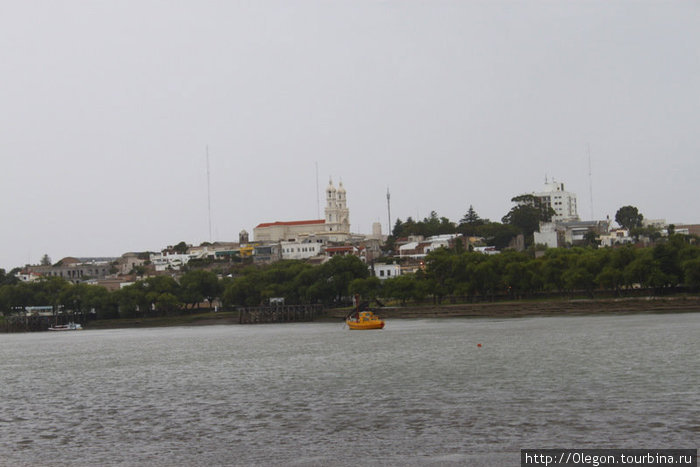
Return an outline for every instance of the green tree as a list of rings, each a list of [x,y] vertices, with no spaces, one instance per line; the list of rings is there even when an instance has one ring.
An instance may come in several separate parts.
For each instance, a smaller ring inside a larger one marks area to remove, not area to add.
[[[474,209],[472,205],[470,205],[468,210],[460,221],[460,222],[457,228],[458,232],[464,235],[476,235],[478,227],[485,224],[487,222],[483,219],[481,219]]]
[[[689,287],[696,289],[700,288],[700,258],[694,258],[685,261],[682,266],[684,274],[684,284]]]
[[[615,217],[615,221],[623,228],[630,230],[637,228],[642,227],[643,215],[639,213],[638,209],[633,206],[628,205],[620,208],[616,213]]]
[[[180,286],[175,279],[167,275],[150,277],[144,281],[146,299],[149,304],[149,313],[154,311],[158,314],[170,313],[178,310],[182,303],[177,297],[180,292]],[[172,297],[176,298],[175,302],[172,301]]]
[[[120,318],[132,318],[139,315],[146,316],[150,311],[150,302],[147,296],[147,290],[143,281],[138,281],[133,284],[122,288],[117,291],[113,292],[116,305],[118,310],[118,314]]]
[[[212,272],[204,270],[195,270],[186,272],[180,279],[180,294],[181,300],[192,308],[206,299],[211,307],[211,302],[221,294],[222,290],[221,284],[216,275]]]
[[[490,222],[478,227],[477,226],[476,235],[483,237],[488,245],[494,245],[498,250],[502,250],[508,247],[511,241],[520,233],[520,229],[513,225],[503,224],[496,222]]]
[[[8,273],[4,269],[0,269],[0,285],[12,285],[18,283],[19,281],[15,275],[20,270],[16,268]]]
[[[52,264],[51,259],[48,254],[44,254],[40,262],[40,265],[45,266],[49,266]]]
[[[369,272],[367,266],[358,257],[351,255],[344,256],[335,256],[318,268],[318,275],[314,284],[309,287],[309,294],[312,302],[319,300],[328,304],[341,302],[344,297],[349,297],[349,285],[355,279],[359,278],[363,279],[369,277]]]
[[[399,300],[404,306],[408,300],[415,299],[419,296],[418,290],[419,286],[417,276],[408,274],[410,275],[402,275],[391,278],[384,281],[382,292],[384,298],[391,298]]]
[[[153,302],[154,307],[156,312],[160,314],[172,314],[176,312],[180,309],[181,302],[175,294],[164,292],[157,296]]]
[[[532,245],[534,241],[534,232],[539,230],[539,224],[541,220],[541,212],[539,208],[534,206],[524,204],[514,206],[502,219],[503,224],[511,225],[517,227],[522,232],[525,237],[525,241],[526,245]]]
[[[179,254],[183,254],[187,253],[188,248],[189,248],[186,242],[182,241],[172,247],[174,251]]]
[[[373,300],[379,295],[382,285],[380,279],[375,276],[369,276],[371,277],[353,279],[349,285],[349,290],[352,295],[357,294],[365,300]]]
[[[258,279],[256,274],[249,273],[236,278],[230,283],[226,287],[223,293],[222,298],[225,306],[231,306],[235,305],[244,306],[253,306],[261,304],[262,298],[262,284]]]

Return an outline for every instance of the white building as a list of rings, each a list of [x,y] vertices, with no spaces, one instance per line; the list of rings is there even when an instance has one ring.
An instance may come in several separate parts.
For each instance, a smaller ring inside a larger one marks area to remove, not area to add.
[[[402,245],[398,248],[400,257],[416,258],[424,258],[429,253],[439,248],[450,248],[450,242],[460,235],[454,234],[446,234],[429,237],[424,240],[418,239]],[[409,238],[411,240],[415,239]]]
[[[609,221],[577,221],[561,222],[539,223],[539,232],[534,232],[534,242],[552,248],[562,247],[570,245],[580,245],[585,243],[587,235],[591,232],[595,234],[597,239],[608,234],[609,230]]]
[[[478,247],[474,247],[473,251],[481,253],[487,255],[496,255],[501,253],[501,252],[497,250],[495,246],[476,246]]]
[[[297,241],[284,241],[280,242],[281,254],[283,260],[302,260],[321,255],[323,249],[324,243],[323,239],[313,236]]]
[[[150,260],[157,272],[168,270],[166,269],[179,270],[184,265],[188,263],[190,259],[201,257],[199,254],[185,254],[171,253],[167,252],[154,253],[150,255]]]
[[[544,191],[536,193],[532,193],[535,197],[539,199],[542,205],[550,207],[555,211],[555,215],[552,217],[552,221],[575,221],[580,220],[577,211],[577,198],[575,194],[570,192],[565,191],[563,183],[552,180],[552,182],[545,182],[545,187]]]
[[[397,264],[387,264],[375,263],[370,269],[374,276],[378,277],[381,280],[389,279],[401,275],[401,266]]]
[[[36,273],[32,272],[26,272],[22,271],[24,272],[19,272],[15,274],[15,276],[19,281],[26,282],[33,282],[38,281],[42,278],[41,274]]]
[[[634,243],[634,238],[630,236],[628,229],[618,229],[616,230],[612,230],[608,233],[599,237],[600,243],[601,241],[600,247],[612,247],[616,245],[622,245]]]

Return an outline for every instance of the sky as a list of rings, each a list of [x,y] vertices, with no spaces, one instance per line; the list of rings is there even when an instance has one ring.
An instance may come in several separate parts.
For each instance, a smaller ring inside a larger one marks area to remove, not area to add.
[[[375,221],[388,231],[387,188],[391,194],[391,220],[428,217],[432,211],[458,222],[471,204],[480,216],[497,222],[512,208],[511,197],[542,190],[546,179],[559,181],[578,196],[578,212],[583,220],[613,218],[620,207],[633,204],[647,218],[676,223],[700,223],[700,4],[696,1],[655,1],[279,0],[118,0],[0,0],[0,269],[35,264],[47,253],[54,262],[64,257],[117,256],[130,251],[156,251],[179,242],[237,241],[239,232],[265,222],[323,218],[324,190],[330,178],[346,187],[352,232],[369,233]]]

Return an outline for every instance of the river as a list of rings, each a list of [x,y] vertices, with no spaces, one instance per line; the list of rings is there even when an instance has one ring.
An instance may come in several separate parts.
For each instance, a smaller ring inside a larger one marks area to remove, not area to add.
[[[216,326],[13,334],[0,335],[0,465],[207,465],[519,465],[521,448],[697,448],[700,432],[700,315],[695,313],[592,316],[491,319],[391,320],[383,331],[349,331],[340,323],[314,323]]]

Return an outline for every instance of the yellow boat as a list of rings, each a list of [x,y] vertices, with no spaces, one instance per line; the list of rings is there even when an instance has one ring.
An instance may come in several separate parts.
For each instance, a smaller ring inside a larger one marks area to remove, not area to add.
[[[354,318],[350,318],[346,319],[346,323],[350,330],[361,330],[382,329],[386,323],[371,311],[363,311],[356,314]]]

